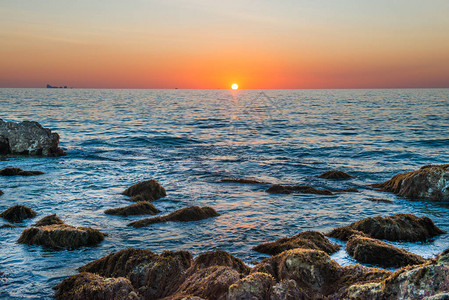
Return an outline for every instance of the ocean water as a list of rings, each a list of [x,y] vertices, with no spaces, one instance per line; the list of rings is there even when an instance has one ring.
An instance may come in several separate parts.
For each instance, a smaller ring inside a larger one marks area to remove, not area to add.
[[[225,250],[249,263],[266,256],[250,250],[255,245],[308,230],[326,231],[371,216],[411,213],[432,218],[440,228],[449,231],[449,204],[426,201],[412,201],[374,190],[368,184],[385,181],[395,174],[416,169],[423,165],[449,163],[449,89],[359,90],[97,90],[71,89],[0,89],[0,118],[9,121],[35,120],[61,135],[61,147],[66,150],[68,156],[55,158],[17,157],[0,159],[0,168],[10,166],[43,171],[46,175],[31,177],[0,177],[0,188],[5,194],[0,197],[0,211],[16,204],[27,205],[39,213],[38,217],[26,221],[17,229],[0,229],[0,299],[51,298],[54,292],[52,288],[63,279],[77,273],[76,268],[115,251],[130,247],[143,248],[159,253],[165,250],[189,250],[195,255],[208,250]],[[196,222],[155,224],[147,228],[134,229],[125,225],[146,216],[121,217],[105,215],[104,210],[131,204],[119,193],[134,183],[154,178],[166,188],[168,196],[153,203],[164,214],[190,205],[213,206],[221,216]],[[22,230],[44,216],[55,213],[69,225],[94,227],[110,235],[97,246],[68,251],[59,251],[16,243]],[[334,196],[296,194],[286,195],[272,195],[265,192],[267,185],[250,185],[219,182],[224,177],[252,178],[282,184],[305,184],[328,189],[356,187],[360,193],[338,193]],[[425,243],[394,243],[424,257],[431,257],[449,247],[449,235],[445,234]],[[317,175],[332,169],[337,169],[350,173],[354,178],[342,181],[318,179]],[[353,264],[353,260],[342,250],[332,256],[342,265]],[[368,202],[369,197],[391,199],[393,203]]]

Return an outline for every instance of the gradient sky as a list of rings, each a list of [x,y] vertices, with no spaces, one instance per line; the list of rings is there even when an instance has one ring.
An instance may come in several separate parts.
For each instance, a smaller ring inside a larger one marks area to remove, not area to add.
[[[392,88],[415,87],[449,87],[449,0],[443,0],[280,0],[232,0],[224,1],[202,0],[126,1],[112,0],[0,0],[0,87],[43,87],[47,84],[89,88],[228,88],[235,81],[242,88]]]

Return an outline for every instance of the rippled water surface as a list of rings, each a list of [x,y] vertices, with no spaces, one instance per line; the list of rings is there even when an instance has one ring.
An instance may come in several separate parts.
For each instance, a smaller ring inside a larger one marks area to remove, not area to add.
[[[323,232],[369,216],[409,213],[431,217],[440,228],[449,230],[449,204],[407,200],[371,189],[368,184],[383,181],[400,172],[416,169],[424,164],[449,163],[449,89],[417,90],[150,90],[0,89],[0,118],[9,121],[34,120],[59,133],[67,156],[56,158],[34,158],[28,157],[0,158],[0,168],[8,166],[44,171],[45,175],[33,177],[0,177],[0,188],[5,194],[0,197],[0,212],[16,203],[29,206],[39,213],[38,217],[25,222],[18,228],[0,230],[0,292],[0,298],[51,298],[53,293],[52,287],[68,276],[75,274],[79,266],[115,251],[129,247],[146,248],[159,253],[165,250],[187,249],[195,255],[208,250],[226,250],[248,263],[264,256],[251,250],[254,245],[311,229]],[[127,223],[144,217],[125,217],[104,215],[104,210],[130,204],[120,192],[134,183],[155,178],[166,188],[168,196],[153,203],[165,214],[189,205],[212,206],[220,213],[220,217],[189,223],[166,223],[138,229],[127,227]],[[98,246],[69,251],[56,251],[38,246],[21,245],[16,242],[22,230],[44,216],[54,212],[70,225],[94,227],[110,235]],[[306,184],[329,189],[356,187],[360,193],[338,193],[334,196],[294,194],[288,195],[271,195],[264,192],[268,185],[249,185],[218,182],[225,177],[253,178],[275,183]],[[449,238],[447,234],[426,243],[395,243],[415,253],[430,257],[449,247]],[[331,169],[344,170],[355,177],[349,180],[337,181],[320,179],[316,176]],[[354,261],[342,250],[332,256],[341,264],[350,264]],[[368,202],[368,197],[389,198],[393,203]]]

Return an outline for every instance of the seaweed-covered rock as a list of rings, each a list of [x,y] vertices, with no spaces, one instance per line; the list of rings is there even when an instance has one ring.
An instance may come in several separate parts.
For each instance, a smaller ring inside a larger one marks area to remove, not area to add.
[[[310,186],[298,186],[278,185],[273,185],[266,190],[267,193],[276,194],[290,194],[296,192],[307,194],[331,195],[333,195],[333,193],[328,190],[320,190]]]
[[[375,198],[371,197],[366,199],[369,201],[374,202],[392,203],[393,203],[393,201],[388,199],[380,198]]]
[[[37,227],[31,227],[24,230],[21,235],[18,241],[19,243],[31,245],[41,245],[54,248],[60,248],[73,249],[85,246],[93,246],[104,240],[105,235],[96,229],[81,227],[76,227],[64,224],[58,224],[56,225],[49,225]]]
[[[340,247],[339,245],[333,244],[322,234],[318,232],[312,231],[306,231],[289,238],[283,238],[273,242],[264,243],[253,247],[253,250],[263,253],[273,255],[278,254],[284,251],[297,248],[308,249],[321,250],[329,254],[336,252]]]
[[[347,243],[346,249],[349,255],[350,255],[360,262],[388,268],[392,267],[395,268],[411,265],[423,264],[426,260],[420,256],[381,241],[371,238],[353,235]]]
[[[144,200],[145,201],[153,201],[166,196],[166,192],[164,188],[155,180],[148,180],[146,181],[140,182],[133,185],[124,191],[123,190],[122,194],[127,196],[132,197],[130,200],[135,202]],[[133,198],[137,198],[135,201]]]
[[[270,184],[267,182],[253,179],[241,178],[224,178],[220,180],[222,181],[220,182],[233,183],[251,184]]]
[[[55,296],[56,300],[88,300],[93,299],[118,300],[122,300],[140,299],[133,287],[128,279],[122,277],[116,278],[104,278],[98,275],[87,273],[80,273],[64,280],[55,287],[56,291]]]
[[[383,191],[391,192],[403,197],[414,199],[427,199],[437,201],[449,201],[449,164],[445,164],[443,165],[429,165],[421,167],[420,169],[415,171],[397,174],[387,181],[382,183],[375,184],[372,186]]]
[[[64,223],[56,214],[53,214],[46,216],[37,222],[33,226],[37,227],[42,226],[53,225],[64,224]]]
[[[36,122],[25,121],[20,123],[6,122],[0,119],[0,154],[16,154],[31,155],[54,156],[58,156],[65,155],[64,151],[59,146],[59,135],[56,133],[52,133],[50,129],[45,128]]]
[[[10,222],[20,222],[26,219],[35,217],[37,214],[35,211],[28,207],[21,205],[15,205],[0,213],[0,217],[4,218]]]
[[[160,212],[154,205],[149,202],[145,201],[140,201],[135,204],[132,204],[128,206],[119,208],[105,210],[105,214],[114,215],[120,215],[124,216],[133,215],[154,215]]]
[[[343,228],[351,229],[360,231],[372,238],[393,241],[410,241],[408,242],[424,241],[432,237],[445,233],[445,232],[437,227],[429,217],[418,217],[411,214],[397,214],[392,216],[382,217],[369,217],[344,227]],[[338,238],[336,234],[341,232],[342,228],[337,228],[326,235],[328,236]]]
[[[18,226],[11,224],[4,224],[0,226],[0,229],[15,228],[19,227]]]
[[[129,223],[128,226],[132,226],[136,228],[148,226],[152,224],[170,221],[177,221],[181,222],[196,221],[212,217],[219,216],[219,215],[213,208],[209,207],[204,207],[193,206],[184,208],[171,213],[165,216],[144,219],[137,221]]]
[[[366,236],[363,232],[353,229],[347,226],[345,227],[341,227],[333,229],[332,231],[326,234],[326,236],[336,238],[343,241],[347,241],[351,236],[355,234],[361,236]]]
[[[250,269],[244,262],[230,254],[224,251],[219,250],[217,251],[211,251],[200,254],[194,261],[190,269],[189,268],[189,273],[193,273],[200,269],[207,268],[213,266],[224,266],[229,267],[234,269],[240,273],[245,274],[249,273]]]
[[[0,170],[0,176],[32,176],[45,174],[43,172],[39,171],[25,171],[19,168],[9,167],[3,168],[5,169]]]
[[[267,299],[268,300],[270,299],[270,294],[272,286],[276,283],[274,278],[270,275],[265,273],[259,273],[255,272],[241,279],[230,286],[227,295],[227,299],[232,300],[260,299],[261,300]]]
[[[317,176],[320,178],[327,179],[347,179],[352,177],[352,176],[342,171],[336,170],[332,170],[321,174],[321,175]]]
[[[301,291],[294,280],[283,280],[273,286],[270,295],[270,300],[305,300],[310,298],[306,295],[306,294]]]

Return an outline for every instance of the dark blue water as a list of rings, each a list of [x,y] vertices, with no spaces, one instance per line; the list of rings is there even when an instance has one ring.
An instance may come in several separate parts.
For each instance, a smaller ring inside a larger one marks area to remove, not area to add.
[[[36,246],[24,246],[16,242],[24,228],[0,229],[0,294],[0,298],[47,298],[53,295],[52,287],[68,276],[75,274],[77,267],[115,251],[129,247],[145,248],[157,252],[180,249],[189,250],[195,255],[208,250],[226,250],[248,263],[263,256],[251,250],[252,246],[310,229],[325,232],[331,229],[369,216],[411,213],[432,218],[439,227],[449,231],[449,204],[424,201],[412,201],[370,189],[369,184],[386,180],[396,173],[417,169],[424,164],[449,163],[449,89],[411,90],[84,90],[0,89],[0,118],[10,121],[35,120],[59,133],[62,146],[69,155],[58,158],[31,158],[27,157],[0,159],[0,168],[8,166],[44,171],[46,175],[33,177],[0,177],[0,187],[5,193],[0,199],[0,211],[16,204],[28,205],[38,212],[39,216],[22,224],[28,226],[47,214],[56,213],[68,224],[94,227],[110,235],[99,246],[70,251],[53,251]],[[168,196],[154,203],[164,214],[189,205],[211,206],[221,213],[219,217],[196,222],[156,224],[146,228],[129,228],[125,224],[143,217],[124,217],[104,215],[103,210],[130,204],[119,192],[138,181],[156,178],[167,190]],[[222,177],[246,177],[277,183],[306,184],[329,189],[356,187],[361,193],[342,193],[332,196],[294,194],[290,195],[271,195],[264,192],[267,186],[220,183]],[[449,235],[443,235],[427,243],[396,243],[428,258],[449,247]],[[331,169],[339,169],[356,177],[346,181],[321,180],[315,176]],[[340,264],[350,264],[354,261],[341,251],[333,256]],[[369,197],[393,199],[392,204],[367,201]]]

